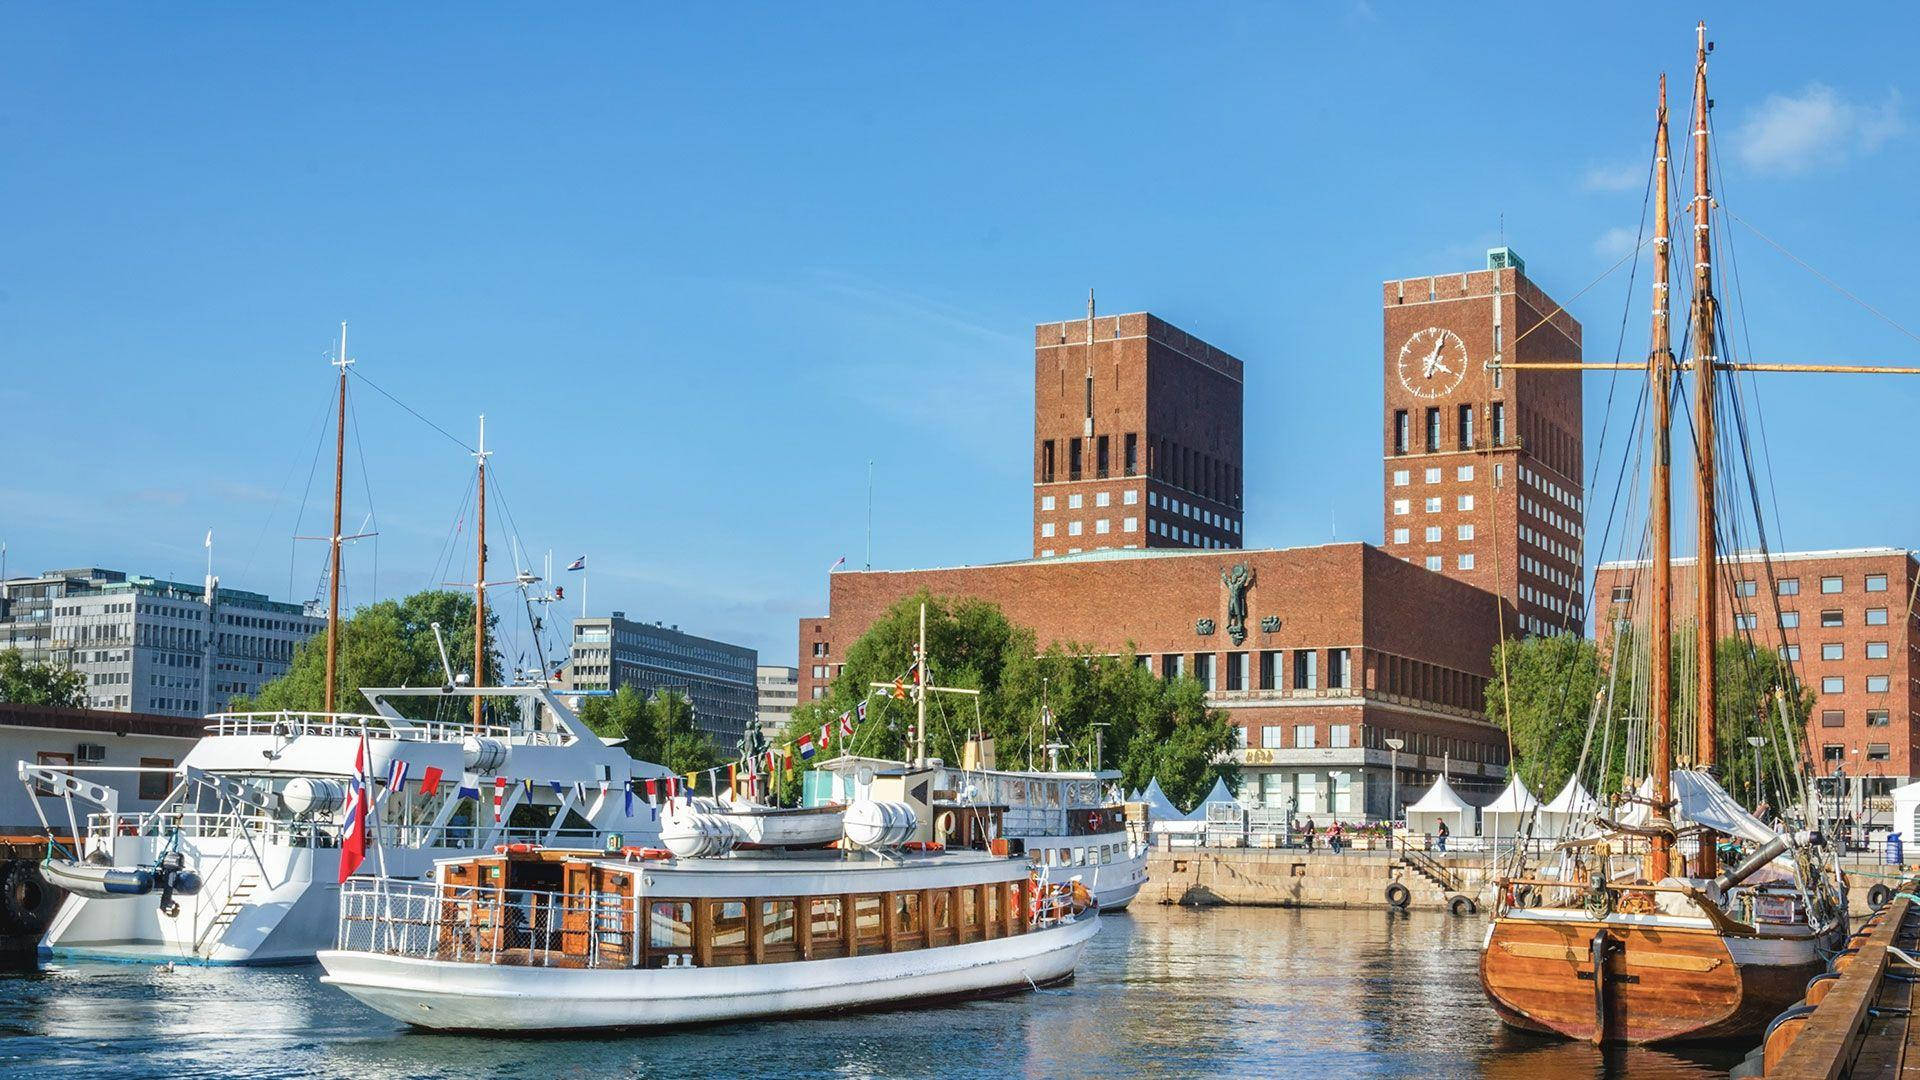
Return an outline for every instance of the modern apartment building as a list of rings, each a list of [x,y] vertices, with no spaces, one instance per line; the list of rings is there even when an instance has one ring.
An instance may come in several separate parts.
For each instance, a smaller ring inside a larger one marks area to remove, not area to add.
[[[224,709],[234,696],[255,693],[265,683],[286,673],[297,645],[325,628],[325,619],[303,605],[271,600],[263,594],[221,587],[216,578],[199,587],[97,567],[79,567],[0,582],[0,649],[17,648],[30,660],[65,663],[86,677],[87,708],[192,717]]]
[[[797,667],[780,665],[759,665],[756,670],[758,701],[757,719],[761,729],[769,738],[773,738],[789,724],[798,701],[799,671]]]
[[[627,619],[624,612],[614,611],[610,616],[574,619],[569,662],[561,678],[564,688],[577,691],[612,691],[629,685],[649,695],[662,690],[678,693],[692,701],[695,725],[726,752],[738,745],[759,711],[756,650],[691,634],[663,623],[643,623]]]

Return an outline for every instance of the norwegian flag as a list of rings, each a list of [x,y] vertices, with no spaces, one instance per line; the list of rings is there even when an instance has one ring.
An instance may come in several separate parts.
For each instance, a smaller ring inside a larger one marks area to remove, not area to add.
[[[809,760],[814,756],[815,750],[813,737],[811,733],[801,735],[796,745],[802,759]]]
[[[493,821],[497,826],[502,820],[502,809],[508,781],[505,777],[495,777],[493,800]]]
[[[368,754],[364,732],[357,748],[353,773],[350,778],[339,866],[338,882],[344,883],[360,866],[366,857],[369,809],[367,794],[371,779],[366,775]]]

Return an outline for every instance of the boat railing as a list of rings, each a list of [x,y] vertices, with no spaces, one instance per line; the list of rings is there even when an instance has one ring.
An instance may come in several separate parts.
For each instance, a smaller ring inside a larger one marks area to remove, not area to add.
[[[395,721],[390,717],[373,714],[334,713],[284,710],[263,712],[233,712],[208,714],[205,730],[213,736],[276,736],[287,738],[304,735],[335,737],[358,737],[364,733],[367,738],[419,742],[460,743],[472,735],[506,740],[514,734],[513,729],[507,726],[429,721]]]
[[[636,967],[639,962],[640,903],[636,897],[597,892],[577,894],[398,881],[381,878],[351,878],[341,887],[338,949],[439,961],[537,967]]]
[[[190,839],[248,839],[277,846],[306,847],[338,847],[337,827],[325,823],[263,814],[238,814],[226,812],[168,811],[141,813],[98,813],[87,816],[87,828],[89,841],[109,842],[113,836],[178,837]]]

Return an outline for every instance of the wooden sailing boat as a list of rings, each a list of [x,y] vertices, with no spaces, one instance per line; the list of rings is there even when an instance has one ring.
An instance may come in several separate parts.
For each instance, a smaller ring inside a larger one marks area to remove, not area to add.
[[[1668,131],[1665,81],[1662,77],[1656,139],[1653,340],[1648,361],[1655,446],[1650,513],[1652,592],[1649,651],[1649,779],[1630,812],[1596,820],[1597,834],[1569,847],[1560,876],[1504,878],[1480,965],[1483,987],[1500,1018],[1513,1027],[1594,1042],[1648,1043],[1750,1036],[1795,1000],[1845,934],[1845,905],[1830,858],[1808,837],[1777,834],[1740,810],[1706,771],[1714,764],[1716,583],[1714,427],[1715,370],[1814,370],[1813,366],[1727,364],[1715,347],[1706,77],[1708,46],[1703,23],[1698,29],[1695,76],[1692,315],[1698,550],[1696,568],[1697,724],[1695,769],[1674,770],[1672,743],[1670,393],[1678,369],[1671,345],[1669,306]],[[1749,842],[1754,850],[1741,864],[1722,873],[1716,862],[1717,844],[1729,835]],[[1755,883],[1782,855],[1792,855],[1793,872]],[[1555,364],[1562,369],[1604,365]]]

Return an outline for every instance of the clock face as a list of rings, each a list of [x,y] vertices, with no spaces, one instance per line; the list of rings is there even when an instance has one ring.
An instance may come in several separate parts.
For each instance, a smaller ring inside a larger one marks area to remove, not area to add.
[[[1436,327],[1430,327],[1413,333],[1400,350],[1398,362],[1399,379],[1406,389],[1417,397],[1431,399],[1443,397],[1457,387],[1465,375],[1468,360],[1464,342],[1452,331]]]

